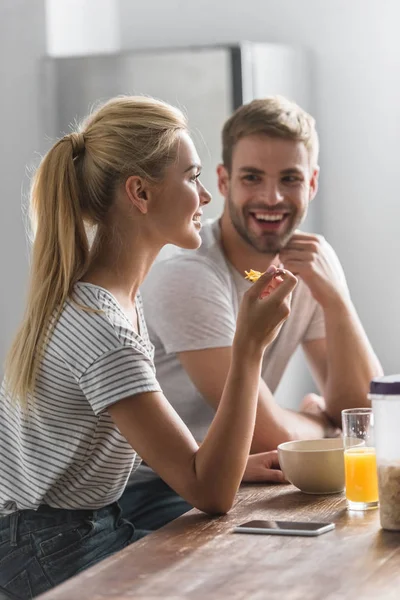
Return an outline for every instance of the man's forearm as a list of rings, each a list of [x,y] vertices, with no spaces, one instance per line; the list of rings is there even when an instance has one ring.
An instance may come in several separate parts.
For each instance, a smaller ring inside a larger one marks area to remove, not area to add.
[[[341,411],[346,408],[369,406],[367,395],[371,379],[382,374],[382,367],[371,346],[353,305],[349,298],[341,298],[324,309],[326,329],[327,359],[328,370],[324,393],[328,415],[337,426],[341,427]]]
[[[276,402],[271,392],[264,381],[260,381],[260,388],[255,429],[251,449],[251,453],[257,453],[275,449],[281,443],[298,439],[324,438],[332,431],[332,424],[326,414],[317,415],[294,411],[280,407]]]

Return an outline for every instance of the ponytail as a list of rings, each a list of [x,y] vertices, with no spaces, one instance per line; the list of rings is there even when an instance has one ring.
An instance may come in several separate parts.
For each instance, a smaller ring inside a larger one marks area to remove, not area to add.
[[[180,111],[160,101],[144,97],[119,97],[111,100],[90,115],[79,131],[74,132],[59,140],[43,159],[35,175],[31,190],[31,213],[34,236],[31,275],[26,309],[23,321],[7,358],[5,380],[8,393],[15,399],[26,402],[29,394],[33,394],[42,356],[49,337],[66,300],[72,293],[74,284],[83,276],[89,265],[89,244],[85,224],[99,226],[101,232],[114,197],[117,186],[133,173],[151,181],[160,181],[166,168],[175,158],[176,143],[179,132],[187,129],[186,119]]]
[[[74,284],[85,272],[89,254],[89,247],[81,207],[80,194],[75,161],[80,160],[84,149],[83,133],[73,133],[56,143],[42,161],[35,175],[31,190],[31,215],[34,232],[31,272],[27,303],[24,317],[6,361],[6,379],[7,391],[13,397],[25,402],[29,393],[33,393],[39,364],[50,332],[50,324],[58,315]]]

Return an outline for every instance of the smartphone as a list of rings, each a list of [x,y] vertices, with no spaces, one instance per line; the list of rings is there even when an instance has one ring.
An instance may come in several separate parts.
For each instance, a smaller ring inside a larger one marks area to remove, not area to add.
[[[254,520],[242,524],[235,528],[234,527],[234,532],[241,533],[247,533],[301,536],[317,536],[332,530],[336,527],[333,523],[307,522],[283,521],[272,521]]]

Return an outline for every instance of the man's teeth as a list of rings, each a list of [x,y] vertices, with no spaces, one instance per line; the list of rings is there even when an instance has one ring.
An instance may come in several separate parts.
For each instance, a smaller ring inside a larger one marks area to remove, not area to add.
[[[269,214],[271,215],[265,214],[253,214],[254,217],[258,220],[264,221],[275,222],[283,220],[283,219],[285,215],[283,214]]]

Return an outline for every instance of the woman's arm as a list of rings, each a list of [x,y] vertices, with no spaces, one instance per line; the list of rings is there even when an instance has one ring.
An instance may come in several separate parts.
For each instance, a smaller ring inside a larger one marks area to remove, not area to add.
[[[145,393],[127,398],[109,407],[110,414],[119,429],[139,455],[179,494],[196,507],[208,513],[215,514],[227,512],[231,507],[247,464],[254,428],[261,366],[264,349],[276,336],[282,323],[289,314],[288,296],[296,284],[296,278],[286,271],[282,276],[283,282],[265,297],[261,297],[275,274],[266,274],[245,294],[240,311],[232,351],[232,361],[220,403],[214,419],[200,449],[190,432],[163,395],[157,392]]]

